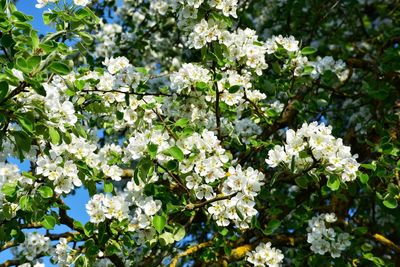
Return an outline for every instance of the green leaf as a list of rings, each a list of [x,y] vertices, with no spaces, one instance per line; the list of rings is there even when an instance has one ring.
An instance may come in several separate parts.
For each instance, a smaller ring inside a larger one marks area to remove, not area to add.
[[[49,69],[55,73],[58,74],[62,75],[66,75],[70,73],[71,71],[71,70],[65,63],[59,62],[53,62],[49,65]]]
[[[308,181],[307,177],[303,176],[299,176],[301,177],[297,177],[295,180],[295,183],[301,188],[306,189],[308,186]]]
[[[387,198],[387,199],[383,201],[384,206],[385,206],[390,209],[394,209],[397,208],[398,204],[397,200],[394,198]]]
[[[84,231],[85,235],[89,237],[90,236],[91,236],[94,230],[94,224],[90,222],[89,222],[87,223],[86,223],[84,227]]]
[[[361,173],[360,175],[360,179],[361,183],[366,184],[368,183],[369,178],[368,174],[364,173]]]
[[[233,94],[239,91],[239,89],[243,86],[237,85],[233,85],[235,86],[232,86],[228,89],[229,93]]]
[[[219,232],[222,236],[226,236],[229,232],[230,231],[226,228],[224,228]]]
[[[151,143],[150,143],[147,145],[148,149],[151,159],[154,159],[156,157],[158,148],[158,145]]]
[[[180,161],[182,161],[184,159],[184,155],[182,151],[179,147],[175,146],[172,147],[167,150],[167,153],[177,160]]]
[[[301,50],[301,54],[303,55],[307,55],[314,54],[317,50],[315,48],[308,46],[309,47],[305,47]]]
[[[201,82],[197,82],[195,86],[197,90],[201,91],[205,91],[208,87],[208,84],[204,82],[200,81]]]
[[[361,168],[362,167],[365,169],[367,169],[375,171],[376,169],[376,164],[373,162],[369,164],[361,164]]]
[[[15,183],[7,183],[3,185],[2,189],[2,193],[7,196],[11,196],[16,192],[17,188],[17,184]]]
[[[178,168],[179,164],[179,162],[175,160],[171,160],[167,162],[166,166],[165,166],[167,170],[172,171],[176,170]]]
[[[171,244],[175,242],[173,233],[165,232],[159,236],[159,238],[161,246],[165,246]]]
[[[294,173],[295,167],[295,156],[293,155],[291,160],[290,169],[292,173]]]
[[[29,133],[32,133],[34,129],[34,125],[32,121],[27,117],[23,116],[22,116],[18,118],[18,120],[20,124],[25,131]]]
[[[175,241],[179,241],[183,239],[185,237],[186,233],[185,228],[182,226],[180,226],[174,235],[174,239]]]
[[[110,183],[105,182],[104,185],[104,192],[107,193],[111,193],[113,190],[113,185],[114,184]]]
[[[267,229],[271,231],[272,232],[279,228],[281,224],[282,223],[278,220],[273,220],[269,221],[269,222],[267,226]]]
[[[74,230],[75,229],[80,229],[80,230],[84,228],[82,223],[79,221],[75,220],[73,223]]]
[[[59,144],[60,142],[60,135],[58,131],[52,127],[49,127],[49,135],[52,143],[55,144]]]
[[[159,234],[161,233],[165,226],[167,221],[165,217],[166,216],[155,215],[153,218],[153,225],[156,230]]]
[[[19,203],[19,207],[20,205],[21,210],[26,211],[31,210],[32,203],[30,202],[32,201],[30,197],[26,195],[24,195],[20,198]]]
[[[106,248],[106,254],[108,255],[112,255],[117,253],[122,250],[121,249],[121,248],[119,244],[116,240],[109,240],[108,244]]]
[[[53,192],[52,188],[51,188],[48,186],[41,186],[38,190],[39,194],[43,197],[41,198],[51,198],[53,196]]]
[[[32,70],[38,66],[39,66],[39,65],[41,61],[41,57],[39,56],[32,56],[34,57],[30,57],[27,61],[26,60],[27,66],[30,70]]]
[[[36,49],[38,46],[40,42],[37,31],[33,30],[31,30],[30,35],[33,49]]]
[[[85,32],[80,32],[78,33],[81,38],[83,43],[87,45],[91,45],[93,41],[93,37],[87,33]]]
[[[328,178],[327,186],[333,191],[335,191],[339,189],[340,185],[340,180],[337,176],[333,176],[333,175]]]
[[[190,121],[186,118],[183,118],[179,119],[179,120],[175,122],[175,126],[181,127],[184,128],[189,122]]]
[[[1,81],[0,84],[0,100],[4,99],[6,96],[8,92],[9,87],[7,82],[5,81]]]
[[[55,223],[56,225],[56,220],[53,216],[49,215],[45,215],[42,220],[41,223],[43,227],[49,230],[54,229]]]

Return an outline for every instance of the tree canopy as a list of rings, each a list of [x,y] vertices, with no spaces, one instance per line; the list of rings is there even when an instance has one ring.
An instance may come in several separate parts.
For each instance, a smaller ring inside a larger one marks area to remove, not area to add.
[[[37,0],[36,8],[42,11],[42,19],[52,30],[46,34],[32,27],[33,17],[17,10],[15,1],[0,0],[0,266],[45,266],[44,259],[58,266],[333,266],[400,266],[400,215],[398,204],[400,197],[400,0],[121,0]],[[76,207],[65,202],[66,198],[74,198],[79,190],[85,190],[91,198],[78,201],[89,216],[89,221],[71,215]],[[29,170],[22,170],[19,162],[29,162]]]

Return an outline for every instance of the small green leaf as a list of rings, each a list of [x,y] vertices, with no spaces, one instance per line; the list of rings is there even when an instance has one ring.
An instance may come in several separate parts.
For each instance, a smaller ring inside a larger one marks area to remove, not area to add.
[[[11,196],[16,192],[17,188],[16,189],[17,185],[14,183],[8,183],[4,185],[3,185],[2,189],[2,193],[7,196]]]
[[[200,91],[204,91],[208,88],[208,84],[204,82],[200,81],[201,82],[197,82],[195,88],[196,86],[196,89]]]
[[[43,197],[41,198],[51,198],[53,196],[53,192],[52,188],[51,188],[48,186],[41,186],[38,190],[39,194]]]
[[[24,116],[22,116],[18,118],[18,120],[20,124],[25,131],[29,133],[32,133],[34,129],[34,125],[32,121],[28,118]]]
[[[229,93],[233,94],[239,91],[239,89],[243,86],[237,85],[233,85],[235,86],[232,86],[228,89]]]
[[[39,65],[41,61],[41,57],[39,56],[32,56],[34,57],[30,57],[26,62],[29,69],[32,70],[38,66],[39,66]]]
[[[150,143],[147,145],[148,149],[151,159],[154,159],[155,158],[157,154],[158,146],[156,144]]]
[[[113,185],[114,184],[110,183],[105,182],[104,185],[104,192],[107,193],[111,193],[113,190]]]
[[[175,122],[175,126],[181,127],[184,128],[189,122],[190,121],[186,118],[183,118],[179,119],[179,120]]]
[[[365,169],[367,169],[375,171],[376,169],[376,164],[374,164],[374,161],[373,163],[365,164],[361,164],[361,168],[362,167]]]
[[[153,218],[153,225],[156,230],[159,234],[161,233],[165,226],[167,221],[165,217],[163,216],[155,215]]]
[[[8,92],[9,87],[7,82],[5,81],[1,81],[0,84],[0,100],[4,99],[6,96]]]
[[[55,73],[58,74],[62,75],[66,75],[70,73],[71,71],[71,70],[65,63],[59,62],[53,62],[49,65],[49,69]]]
[[[84,231],[85,235],[89,237],[90,236],[91,236],[94,230],[94,224],[90,222],[89,222],[87,223],[86,223],[84,227]]]
[[[317,50],[315,48],[311,47],[307,46],[309,47],[305,47],[301,50],[301,54],[303,55],[307,55],[314,54]]]
[[[226,236],[228,234],[229,230],[227,228],[223,228],[219,233],[223,236]]]
[[[295,180],[295,183],[301,188],[306,189],[308,186],[308,181],[307,177],[303,176],[299,176],[301,177],[297,177]]]
[[[53,216],[49,215],[45,215],[42,220],[41,223],[43,227],[49,230],[54,229],[55,223],[56,225],[56,220]]]
[[[174,235],[174,239],[175,241],[179,241],[183,239],[185,237],[186,233],[185,228],[182,226],[180,226]]]
[[[360,175],[360,179],[361,183],[366,184],[368,183],[369,178],[368,174],[364,173],[361,173]]]
[[[293,155],[291,160],[290,169],[292,173],[294,173],[295,167],[295,156]]]
[[[29,196],[25,195],[21,196],[21,197],[19,201],[19,205],[21,209],[21,210],[26,211],[30,210],[31,208],[31,198]]]
[[[392,209],[393,209],[397,208],[398,204],[397,200],[394,198],[389,198],[385,200],[384,199],[383,203],[387,208]]]
[[[55,144],[59,144],[60,140],[60,135],[58,131],[52,127],[49,127],[49,135],[52,143]]]
[[[340,179],[338,177],[334,176],[330,176],[328,179],[327,185],[331,190],[335,191],[339,189],[340,185]]]
[[[165,232],[159,236],[159,239],[161,246],[165,246],[171,244],[175,242],[173,233]]]
[[[180,161],[182,161],[184,159],[184,155],[182,151],[179,147],[175,146],[172,147],[167,150],[167,153],[177,160]]]

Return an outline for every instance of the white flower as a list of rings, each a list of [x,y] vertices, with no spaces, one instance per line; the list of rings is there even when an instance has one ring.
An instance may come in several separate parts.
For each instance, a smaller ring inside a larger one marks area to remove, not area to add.
[[[58,1],[59,0],[37,0],[37,4],[34,6],[37,8],[43,8],[45,6],[49,3],[54,3]]]
[[[75,5],[84,6],[85,6],[90,3],[90,0],[74,0]]]
[[[347,233],[341,233],[337,234],[333,228],[327,226],[325,222],[329,223],[333,223],[337,220],[336,216],[333,212],[329,214],[324,214],[318,215],[314,217],[308,221],[307,236],[307,242],[311,244],[310,248],[313,252],[318,254],[323,255],[328,252],[330,253],[331,257],[335,258],[340,257],[342,251],[346,249],[351,245],[350,240],[350,235]]]
[[[271,243],[269,242],[267,243],[261,243],[257,246],[255,250],[247,253],[247,257],[246,260],[251,263],[255,266],[261,266],[276,267],[281,266],[281,264],[284,258],[284,256],[281,251],[281,250],[274,248],[271,247]]]
[[[106,58],[104,62],[103,61],[103,65],[107,66],[107,70],[112,74],[115,74],[120,71],[130,66],[129,60],[127,58],[123,57],[119,57],[115,58]],[[86,0],[82,0],[80,1],[84,1]]]
[[[147,216],[152,216],[154,215],[160,210],[161,206],[161,201],[159,200],[153,200],[153,198],[151,197],[146,197],[146,198],[141,206],[141,207]]]

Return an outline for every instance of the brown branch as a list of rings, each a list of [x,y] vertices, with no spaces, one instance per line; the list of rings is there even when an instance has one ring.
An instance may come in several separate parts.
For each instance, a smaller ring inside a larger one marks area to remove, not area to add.
[[[209,241],[198,244],[187,249],[183,252],[175,256],[172,260],[169,266],[170,267],[176,267],[179,260],[179,259],[189,255],[195,253],[201,249],[204,248],[209,247],[213,245],[213,240],[209,240]]]
[[[116,266],[120,267],[125,266],[125,263],[121,260],[123,259],[119,258],[116,254],[114,254],[106,257],[109,259],[110,259],[111,262]]]
[[[178,140],[178,138],[174,132],[172,132],[172,130],[168,127],[166,123],[160,114],[153,108],[152,109],[152,110],[163,124],[165,129],[166,129],[169,134],[176,140]],[[143,102],[147,104],[148,104],[143,98],[142,100]]]
[[[154,163],[166,172],[167,172],[169,176],[173,178],[177,184],[181,187],[189,194],[190,194],[190,190],[184,185],[179,177],[175,175],[170,171],[166,168],[156,161]]]
[[[400,253],[400,246],[395,244],[395,243],[384,236],[380,234],[377,233],[372,236],[376,241],[393,250],[397,252],[398,253]]]
[[[21,82],[18,87],[17,87],[6,97],[0,101],[0,105],[1,105],[6,102],[10,99],[22,92],[24,91],[24,89],[29,85],[25,82]]]
[[[93,89],[85,89],[80,91],[80,92],[89,93],[97,92],[100,93],[118,93],[130,95],[130,94],[140,96],[166,96],[171,97],[174,95],[162,93],[140,93],[129,91],[123,91],[115,89],[108,91],[101,90],[96,88]]]
[[[229,262],[233,262],[238,261],[244,258],[247,254],[249,252],[253,250],[257,247],[258,244],[263,243],[271,242],[273,246],[295,246],[295,244],[302,242],[306,238],[302,237],[296,238],[294,237],[282,235],[278,235],[274,238],[265,238],[261,239],[256,242],[249,244],[245,244],[232,249],[231,253],[229,256],[225,256],[221,259],[224,264],[228,264]]]
[[[212,199],[207,200],[203,202],[197,203],[190,203],[185,206],[185,209],[191,210],[195,209],[200,208],[207,205],[208,204],[218,201],[223,200],[229,199],[237,195],[238,192],[235,192],[235,193],[228,195],[221,195],[216,197]]]

